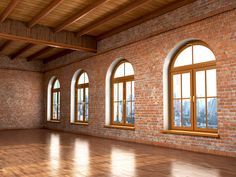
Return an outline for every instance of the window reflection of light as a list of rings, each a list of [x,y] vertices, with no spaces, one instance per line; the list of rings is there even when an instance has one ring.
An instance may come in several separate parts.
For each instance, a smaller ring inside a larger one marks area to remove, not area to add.
[[[112,162],[111,167],[113,176],[114,175],[122,175],[135,176],[135,157],[134,153],[122,150],[123,149],[113,148],[112,149],[111,158]],[[125,174],[123,173],[124,171],[125,173]]]
[[[87,141],[83,141],[78,139],[76,139],[74,147],[74,170],[75,176],[79,170],[83,175],[89,175],[90,169],[89,164],[90,166],[89,159],[89,145]]]
[[[179,161],[177,162],[173,161],[171,164],[171,176],[181,177],[186,176],[210,176],[219,177],[221,176],[219,170],[214,168],[210,168],[206,166],[206,167],[199,165],[192,164],[188,163],[180,162]]]
[[[50,138],[50,164],[51,168],[50,168],[53,174],[56,174],[58,169],[59,169],[60,161],[60,139],[59,135],[52,134]]]

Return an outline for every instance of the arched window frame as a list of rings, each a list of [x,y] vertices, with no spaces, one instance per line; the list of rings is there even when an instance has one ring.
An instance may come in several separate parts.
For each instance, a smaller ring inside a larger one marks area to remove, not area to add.
[[[60,99],[61,95],[60,83],[58,79],[58,78],[55,77],[52,83],[51,92],[51,118],[50,116],[51,121],[60,121],[60,107],[61,97]],[[54,99],[54,93],[57,93],[57,101],[58,99],[57,104],[57,114],[56,118],[52,117],[54,116],[53,111],[54,113],[54,105],[53,107]],[[59,88],[54,88],[54,86],[56,82],[57,80],[59,84]]]
[[[206,91],[206,71],[208,70],[215,69],[216,71],[216,60],[208,61],[194,64],[193,60],[191,65],[180,66],[174,67],[176,60],[180,53],[190,46],[199,45],[203,46],[209,49],[214,54],[212,49],[205,43],[201,41],[197,40],[194,41],[191,41],[187,43],[178,50],[173,56],[169,66],[168,77],[168,81],[170,86],[169,89],[169,104],[170,102],[169,111],[169,128],[172,130],[183,130],[190,131],[216,133],[218,132],[218,127],[217,129],[203,128],[197,128],[196,104],[196,82],[195,84],[196,78],[196,72],[199,71],[204,71],[205,73],[205,96],[206,96],[205,100],[207,100]],[[190,74],[190,98],[191,103],[190,106],[191,114],[191,128],[186,128],[180,127],[182,128],[176,128],[173,124],[173,118],[174,120],[173,113],[173,107],[174,109],[173,102],[173,81],[172,79],[174,74],[182,74],[187,72],[191,73]],[[192,53],[192,61],[193,59],[193,51]],[[216,86],[216,91],[217,89],[217,84]],[[217,98],[217,95],[214,97]]]
[[[110,102],[111,107],[110,108],[110,125],[121,126],[134,127],[134,124],[127,124],[126,121],[126,98],[124,98],[126,95],[126,82],[134,82],[134,75],[127,76],[115,78],[114,77],[117,70],[120,65],[127,62],[127,63],[131,63],[124,59],[122,59],[117,63],[113,69],[112,74],[111,72],[110,89],[111,89]],[[123,123],[114,123],[114,96],[113,98],[114,92],[114,84],[117,82],[122,82],[123,84]],[[134,100],[131,101],[135,102]],[[135,120],[134,121],[135,123]]]
[[[75,86],[75,111],[74,116],[75,114],[74,121],[76,123],[88,123],[88,121],[85,116],[86,112],[85,113],[86,109],[84,105],[83,107],[83,120],[78,120],[78,110],[79,112],[78,103],[78,89],[83,89],[83,104],[88,104],[88,107],[87,108],[89,109],[89,78],[87,72],[83,71],[85,70],[80,70],[80,71],[76,79]],[[88,83],[79,84],[79,80],[85,72],[86,76],[87,74],[88,79]],[[88,99],[86,103],[85,93],[86,87],[88,90]],[[88,120],[89,118],[89,111],[88,112]]]

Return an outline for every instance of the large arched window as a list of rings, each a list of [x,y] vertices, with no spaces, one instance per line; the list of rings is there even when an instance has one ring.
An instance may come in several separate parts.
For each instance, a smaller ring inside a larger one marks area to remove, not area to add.
[[[88,116],[89,98],[89,80],[88,76],[86,72],[82,71],[78,76],[76,81],[75,88],[75,102],[76,100],[75,109],[75,122],[79,122],[86,123],[88,122]]]
[[[55,78],[52,85],[51,94],[52,98],[51,99],[52,110],[51,108],[52,112],[51,115],[51,120],[55,120],[59,121],[60,119],[60,84],[58,79],[56,78]]]
[[[132,126],[134,126],[134,98],[135,100],[134,91],[134,71],[132,65],[128,62],[124,60],[120,62],[119,62],[117,66],[115,68],[112,74],[111,81],[111,86],[112,90],[111,95],[111,125]]]
[[[171,121],[170,128],[176,130],[187,130],[203,132],[217,132],[218,125],[217,114],[217,95],[216,72],[216,60],[214,55],[207,45],[201,42],[194,42],[186,45],[176,54],[171,64],[169,73],[170,77],[170,105]]]

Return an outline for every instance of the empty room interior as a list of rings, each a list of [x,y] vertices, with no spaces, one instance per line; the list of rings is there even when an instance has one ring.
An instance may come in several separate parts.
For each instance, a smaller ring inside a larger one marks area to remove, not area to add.
[[[139,177],[236,177],[236,0],[0,0],[0,7],[0,177]]]

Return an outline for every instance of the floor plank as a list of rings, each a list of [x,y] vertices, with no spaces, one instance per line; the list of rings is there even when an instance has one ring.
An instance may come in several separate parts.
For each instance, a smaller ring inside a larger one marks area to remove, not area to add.
[[[40,129],[33,130],[9,130],[0,132],[0,177],[24,176],[31,177],[49,176],[80,177],[88,176],[99,177],[114,176],[131,177],[136,176],[153,177],[236,177],[236,158],[223,157],[197,153],[138,144],[105,139],[93,137]]]

